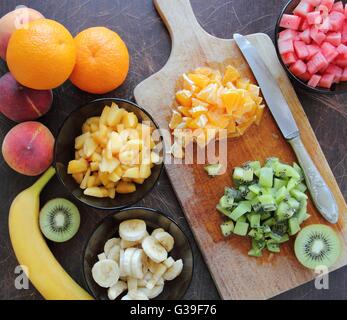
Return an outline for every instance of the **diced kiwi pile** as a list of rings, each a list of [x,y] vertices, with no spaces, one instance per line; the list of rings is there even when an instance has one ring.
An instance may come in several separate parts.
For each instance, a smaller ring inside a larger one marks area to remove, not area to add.
[[[295,162],[292,166],[280,162],[278,158],[267,158],[263,168],[258,160],[245,163],[242,167],[236,167],[233,172],[233,180],[236,188],[226,187],[225,192],[217,206],[217,210],[230,219],[221,224],[221,230],[224,236],[229,236],[233,234],[241,236],[249,236],[252,240],[252,247],[248,254],[255,257],[260,257],[264,249],[276,253],[280,252],[280,245],[289,240],[289,236],[294,235],[300,231],[300,227],[301,223],[310,217],[307,211],[307,196],[305,192],[307,188],[305,184],[302,170]]]

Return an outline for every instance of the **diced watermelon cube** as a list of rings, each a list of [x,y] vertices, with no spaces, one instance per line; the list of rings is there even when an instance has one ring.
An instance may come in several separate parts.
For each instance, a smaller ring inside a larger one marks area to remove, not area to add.
[[[320,49],[317,45],[313,44],[309,44],[311,45],[307,45],[307,50],[308,48],[309,56],[305,59],[309,59],[308,60],[314,56],[314,55],[320,51]]]
[[[341,79],[343,73],[343,69],[335,65],[332,64],[331,63],[325,71],[325,73],[329,74],[333,74],[335,76],[334,81],[335,83],[339,83]]]
[[[320,4],[322,5],[319,5],[316,9],[316,11],[319,11],[321,13],[322,17],[323,18],[327,17],[329,13],[330,10],[329,9],[326,5]]]
[[[343,73],[341,77],[341,81],[347,81],[347,68],[344,68],[344,69]]]
[[[343,68],[347,67],[347,59],[344,57],[340,57],[340,56],[333,61],[335,65],[339,66],[339,67]]]
[[[294,63],[298,60],[295,54],[296,53],[290,52],[287,53],[282,55],[281,56],[284,64],[289,65]]]
[[[312,12],[314,8],[311,4],[306,1],[301,1],[298,5],[294,10],[293,13],[298,16],[305,17],[306,17],[307,13]]]
[[[302,21],[299,27],[299,30],[302,31],[303,31],[309,28],[310,26],[307,21],[307,19],[303,18],[302,17]]]
[[[343,44],[347,43],[347,22],[345,21],[343,25],[342,32],[342,43],[345,43]]]
[[[323,22],[319,25],[318,26],[318,30],[325,33],[329,31],[331,28],[330,20],[329,16],[323,18]]]
[[[299,76],[303,74],[307,71],[307,67],[305,63],[301,60],[297,60],[290,68],[289,70],[296,76]]]
[[[322,23],[323,19],[319,11],[314,11],[307,14],[307,23],[310,25],[318,24]]]
[[[306,72],[302,74],[297,76],[298,78],[306,82],[309,81],[312,76],[307,70]]]
[[[316,54],[311,58],[307,64],[308,71],[312,74],[314,74],[321,70],[322,69],[327,67],[329,63],[327,61],[324,55],[320,52],[319,52]]]
[[[340,31],[343,27],[344,22],[345,18],[345,16],[343,13],[335,11],[332,11],[329,15],[330,24],[331,26],[331,30],[336,31]]]
[[[321,5],[323,5],[327,7],[329,11],[331,10],[334,4],[334,1],[336,0],[322,0],[321,3]]]
[[[315,26],[312,26],[311,29],[310,35],[313,41],[317,43],[319,45],[325,40],[326,36],[323,32],[319,31]]]
[[[347,46],[343,44],[341,44],[337,47],[337,51],[339,54],[347,57]]]
[[[285,40],[283,41],[279,41],[278,43],[278,47],[280,54],[284,54],[290,52],[294,52],[293,40]]]
[[[345,18],[347,18],[347,5],[346,3],[344,10]]]
[[[344,6],[342,2],[343,1],[340,1],[336,2],[333,4],[332,11],[336,11],[339,12],[344,13]]]
[[[316,75],[312,75],[311,79],[309,80],[308,85],[312,87],[317,87],[317,86],[319,83],[321,79],[321,76],[319,75],[314,74]]]
[[[321,79],[319,83],[319,86],[325,88],[330,89],[334,81],[334,75],[330,74],[324,74]]]
[[[338,47],[341,43],[341,33],[339,32],[329,32],[326,37],[326,41],[335,46],[336,47]]]
[[[306,43],[304,44],[309,44],[311,43],[310,30],[311,29],[306,29],[306,30],[302,32],[299,34],[299,38],[304,42]]]
[[[283,15],[280,22],[280,27],[281,27],[294,30],[298,30],[299,26],[300,26],[301,18],[295,15],[283,14]]]
[[[334,46],[328,42],[324,42],[321,46],[321,50],[324,56],[328,62],[329,63],[333,61],[339,54]]]
[[[282,31],[279,34],[279,39],[280,41],[285,40],[294,40],[296,37],[298,33],[297,31],[289,29],[286,29]]]
[[[307,49],[306,44],[302,41],[294,41],[294,49],[296,54],[299,59],[305,59],[309,54],[308,50]]]

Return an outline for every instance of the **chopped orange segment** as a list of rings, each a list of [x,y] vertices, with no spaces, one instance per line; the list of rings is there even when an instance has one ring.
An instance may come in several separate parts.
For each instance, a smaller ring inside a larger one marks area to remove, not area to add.
[[[236,81],[240,78],[240,74],[238,70],[234,67],[230,65],[226,67],[226,70],[223,79],[223,84],[225,85],[229,82],[231,83]]]
[[[190,111],[189,113],[190,108],[181,106],[178,106],[177,108],[180,113],[186,117],[190,117]]]
[[[192,107],[202,106],[206,108],[210,107],[209,106],[209,104],[201,100],[194,98],[192,98]]]
[[[225,105],[227,113],[231,114],[236,110],[242,109],[242,105],[243,106],[245,101],[244,96],[242,92],[238,90],[229,90],[227,91],[221,95],[222,100]]]
[[[169,126],[170,129],[174,129],[178,127],[177,126],[182,122],[182,115],[178,112],[175,110],[173,110],[172,116]]]
[[[191,73],[189,74],[188,75],[189,79],[197,86],[201,88],[205,88],[210,82],[210,78],[208,76],[200,74],[195,74]]]
[[[179,104],[185,107],[190,108],[191,106],[192,93],[190,91],[186,90],[181,90],[176,93],[176,98]]]
[[[250,82],[250,79],[242,77],[241,73],[233,66],[228,65],[223,75],[219,70],[206,67],[200,67],[189,73],[183,73],[180,84],[181,90],[176,93],[176,99],[179,106],[173,112],[169,126],[172,130],[176,142],[180,131],[184,130],[192,133],[190,141],[194,141],[201,146],[206,146],[213,139],[221,137],[221,129],[226,129],[228,133],[228,138],[239,137],[244,134],[249,127],[254,123],[259,125],[264,111],[263,99],[260,95],[260,90],[258,86]],[[186,148],[186,144],[181,144],[181,148]],[[183,149],[180,154],[184,155]]]
[[[211,112],[211,111],[207,113],[207,117],[209,121],[212,125],[218,126],[219,128],[224,129],[228,126],[229,122],[229,118],[225,115],[222,115],[215,112]]]
[[[207,87],[203,89],[197,94],[197,98],[206,102],[210,104],[216,105],[218,97],[217,96],[218,86],[216,83],[212,83],[207,86]]]
[[[208,108],[207,108],[203,106],[199,105],[190,109],[190,114],[191,114],[193,118],[199,117],[200,115],[205,114],[208,112]]]

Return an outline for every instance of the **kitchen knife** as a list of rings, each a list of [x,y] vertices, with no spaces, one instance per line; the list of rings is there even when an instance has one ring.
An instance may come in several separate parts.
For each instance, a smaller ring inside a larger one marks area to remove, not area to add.
[[[336,201],[331,191],[314,164],[301,140],[299,130],[287,102],[280,89],[276,80],[254,46],[243,36],[239,34],[234,34],[234,39],[249,65],[261,89],[263,95],[271,112],[277,123],[277,124],[286,140],[290,143],[294,150],[305,175],[305,179],[315,205],[324,218],[331,223],[337,223],[339,214]]]

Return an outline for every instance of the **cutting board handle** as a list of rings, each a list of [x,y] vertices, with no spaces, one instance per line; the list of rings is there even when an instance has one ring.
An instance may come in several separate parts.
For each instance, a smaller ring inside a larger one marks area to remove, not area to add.
[[[183,43],[187,40],[191,41],[200,37],[207,35],[198,22],[193,11],[191,4],[189,0],[153,0],[155,6],[168,29],[172,38],[173,43],[176,44],[179,42]]]

